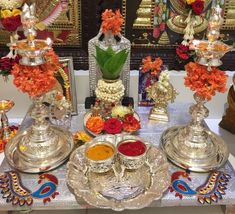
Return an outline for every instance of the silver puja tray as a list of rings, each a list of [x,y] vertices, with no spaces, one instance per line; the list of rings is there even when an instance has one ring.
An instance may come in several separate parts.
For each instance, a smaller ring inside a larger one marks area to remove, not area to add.
[[[82,198],[88,203],[93,206],[101,208],[109,208],[118,211],[126,209],[140,209],[146,207],[153,201],[159,199],[163,196],[164,191],[166,191],[170,183],[170,176],[168,170],[168,165],[166,157],[161,150],[154,146],[145,142],[149,148],[147,152],[145,164],[140,169],[135,170],[121,169],[126,168],[117,161],[115,162],[115,173],[113,169],[105,173],[93,173],[87,166],[85,155],[85,145],[78,148],[71,154],[70,159],[67,165],[67,180],[68,184],[72,189],[78,201]],[[96,138],[96,140],[103,140],[108,141],[116,145],[116,144],[121,141],[130,139],[143,140],[137,136],[125,135],[103,135]]]

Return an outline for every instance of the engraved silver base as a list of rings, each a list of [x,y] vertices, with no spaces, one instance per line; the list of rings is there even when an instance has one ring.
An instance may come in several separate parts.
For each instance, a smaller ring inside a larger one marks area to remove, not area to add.
[[[187,126],[175,126],[166,130],[162,135],[160,141],[162,150],[167,154],[168,159],[178,166],[192,171],[199,172],[205,172],[217,169],[224,165],[228,158],[229,154],[227,146],[221,137],[210,131],[211,130],[204,129],[205,139],[204,143],[197,143],[197,137],[201,136],[192,136],[188,135]]]
[[[199,96],[195,93],[194,97],[196,104],[190,107],[189,111],[192,116],[192,120],[188,125],[184,126],[178,126],[172,127],[166,130],[162,135],[160,140],[161,146],[167,155],[169,160],[181,167],[192,171],[199,172],[205,172],[217,169],[224,165],[228,158],[229,154],[227,146],[223,140],[223,139],[203,126],[203,119],[209,116],[209,111],[204,105],[206,101],[204,98]]]
[[[33,127],[28,128],[28,129],[17,134],[6,146],[5,152],[5,156],[9,164],[14,168],[20,171],[30,173],[36,173],[48,171],[53,169],[57,167],[63,163],[69,156],[72,150],[74,145],[72,135],[69,131],[55,126],[48,126],[48,136],[44,139],[32,139],[32,135],[31,135]]]
[[[45,118],[46,118],[48,114],[48,110],[42,102],[43,100],[43,96],[33,98],[34,103],[33,107],[31,111],[31,116],[34,121],[32,125],[27,129],[18,133],[6,146],[5,151],[5,155],[6,159],[11,166],[23,172],[31,173],[35,173],[48,171],[55,168],[64,162],[68,157],[73,148],[74,144],[72,134],[68,131],[59,127],[50,125]]]

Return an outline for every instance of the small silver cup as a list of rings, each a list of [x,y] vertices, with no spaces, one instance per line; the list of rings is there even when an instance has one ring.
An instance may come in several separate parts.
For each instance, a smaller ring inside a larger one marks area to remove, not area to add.
[[[112,168],[114,163],[115,163],[116,151],[116,150],[115,146],[111,143],[107,141],[95,141],[97,142],[92,142],[87,144],[87,146],[85,150],[85,154],[86,160],[88,164],[88,165],[92,172],[101,173],[107,172]],[[113,155],[110,157],[106,159],[102,160],[93,160],[87,157],[87,151],[92,147],[96,146],[97,145],[105,145],[111,147],[113,150]]]

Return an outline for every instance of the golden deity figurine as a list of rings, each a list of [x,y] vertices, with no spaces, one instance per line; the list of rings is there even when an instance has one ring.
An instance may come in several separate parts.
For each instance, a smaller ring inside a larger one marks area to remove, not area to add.
[[[229,131],[234,134],[235,134],[235,76],[234,74],[233,81],[233,86],[231,86],[229,91],[227,99],[228,105],[228,107],[226,111],[224,116],[223,116],[222,120],[219,124],[219,126]]]
[[[175,99],[177,94],[178,94],[171,83],[169,81],[169,75],[168,73],[163,71],[161,73],[158,81],[154,83],[146,89],[148,96],[148,98],[152,99],[155,103],[154,107],[151,110],[149,116],[149,120],[154,120],[160,122],[169,122],[169,117],[167,109],[167,106],[169,101],[174,102]]]
[[[153,5],[152,0],[142,0],[137,11],[137,17],[134,22],[133,26],[134,28],[137,27],[152,27],[153,23],[152,22],[152,9]]]
[[[100,107],[98,102],[96,102],[94,106],[93,104],[91,107],[92,116],[95,117],[102,115],[101,114],[101,107]]]

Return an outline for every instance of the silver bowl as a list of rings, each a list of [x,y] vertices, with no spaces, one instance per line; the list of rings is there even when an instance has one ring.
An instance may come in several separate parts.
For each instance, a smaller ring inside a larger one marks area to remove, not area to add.
[[[91,142],[87,144],[85,151],[85,158],[87,162],[88,166],[92,172],[101,173],[107,172],[112,168],[114,163],[115,163],[116,154],[116,150],[115,145],[109,142],[104,140],[105,141],[91,141]],[[112,148],[114,152],[112,156],[106,159],[102,160],[93,160],[87,157],[87,151],[92,147],[96,146],[97,145],[106,145]]]
[[[142,142],[145,146],[145,152],[143,154],[136,156],[129,156],[125,155],[118,150],[120,149],[118,149],[120,145],[126,143],[130,142],[134,142],[138,139],[134,139],[134,138],[132,139],[128,139],[121,141],[117,144],[117,153],[120,160],[120,163],[125,166],[126,169],[131,169],[131,170],[140,168],[145,162],[146,160],[146,156],[148,148],[146,144],[145,144],[143,140],[139,139],[138,140]]]

